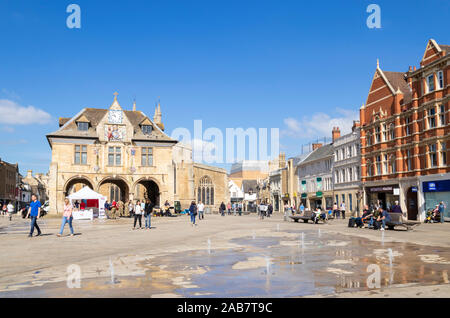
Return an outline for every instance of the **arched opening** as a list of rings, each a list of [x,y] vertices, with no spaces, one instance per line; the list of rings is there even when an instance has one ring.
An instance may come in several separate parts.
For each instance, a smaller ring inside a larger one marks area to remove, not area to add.
[[[105,196],[110,203],[114,201],[119,202],[117,201],[127,202],[129,199],[129,188],[127,183],[121,179],[117,179],[109,178],[100,182],[98,190],[99,193]]]
[[[138,181],[135,187],[134,198],[136,200],[140,200],[140,201],[148,199],[156,206],[160,206],[160,192],[158,184],[155,181],[151,180],[140,180],[142,181]]]
[[[64,188],[64,196],[68,197],[67,196],[80,190],[84,187],[87,186],[93,190],[93,186],[91,182],[87,178],[83,177],[74,177],[67,182]]]

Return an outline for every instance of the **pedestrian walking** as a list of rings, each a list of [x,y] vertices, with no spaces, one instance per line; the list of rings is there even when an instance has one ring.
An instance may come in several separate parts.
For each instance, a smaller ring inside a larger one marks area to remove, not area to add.
[[[65,225],[67,223],[69,224],[70,232],[71,232],[70,236],[73,236],[74,234],[73,225],[72,227],[73,215],[72,217],[73,208],[71,204],[70,203],[68,198],[67,197],[64,201],[64,204],[62,222],[61,226],[60,231],[57,235],[59,237],[61,237],[62,236]]]
[[[204,219],[204,205],[200,200],[199,203],[197,206],[199,218],[199,220],[202,219]]]
[[[346,206],[344,201],[343,200],[340,206],[340,211],[342,215],[342,218],[345,219],[345,216]]]
[[[273,212],[273,208],[272,204],[268,203],[270,204],[267,206],[267,216],[270,217],[271,217],[271,216]]]
[[[191,222],[192,227],[197,225],[195,219],[198,211],[196,206],[195,201],[192,201],[190,207],[189,206],[189,210]]]
[[[37,236],[43,235],[37,223],[37,220],[40,216],[41,203],[37,199],[36,195],[33,194],[31,198],[32,198],[32,202],[30,204],[26,217],[27,219],[29,215],[31,219],[31,228],[28,237],[32,237],[33,236],[34,228],[38,231]]]
[[[339,219],[339,216],[340,212],[339,212],[337,203],[335,202],[333,206],[333,217],[337,219]]]
[[[153,204],[148,198],[145,205],[144,215],[145,219],[145,228],[147,229],[151,229],[151,213],[152,215],[154,205]]]
[[[134,223],[133,230],[137,229],[136,228],[136,224],[138,220],[139,222],[139,229],[142,229],[142,209],[140,201],[138,200],[136,203],[134,210]]]
[[[12,214],[13,214],[15,210],[14,206],[11,201],[10,201],[8,205],[7,206],[7,214],[9,218],[10,222],[12,219]]]
[[[2,215],[6,215],[7,213],[7,204],[5,203],[2,208]]]
[[[229,215],[231,215],[231,205],[230,201],[227,205],[228,216]]]
[[[220,212],[221,216],[225,216],[225,211],[226,207],[224,203],[225,202],[222,202],[219,209],[220,209]]]
[[[440,217],[440,222],[443,224],[445,221],[444,212],[446,208],[446,206],[443,201],[440,201],[440,203],[438,207],[438,209]]]

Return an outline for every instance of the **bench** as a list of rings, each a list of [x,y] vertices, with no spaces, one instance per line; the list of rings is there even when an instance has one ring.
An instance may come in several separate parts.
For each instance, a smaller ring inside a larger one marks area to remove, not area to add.
[[[299,222],[299,220],[303,220],[305,222],[303,223],[308,223],[308,221],[313,221],[312,219],[313,215],[313,211],[309,210],[305,210],[303,215],[290,215],[289,217],[295,221],[295,222]],[[325,220],[324,222],[326,222]]]
[[[415,226],[419,225],[421,223],[418,221],[409,221],[403,220],[403,218],[402,213],[394,213],[388,212],[391,218],[391,221],[387,221],[385,225],[389,228],[387,229],[393,230],[396,226],[400,226],[404,227],[408,231],[412,229]]]

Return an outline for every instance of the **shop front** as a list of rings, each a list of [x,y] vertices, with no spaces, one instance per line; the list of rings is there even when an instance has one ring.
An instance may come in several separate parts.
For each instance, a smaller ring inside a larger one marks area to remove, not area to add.
[[[444,213],[444,217],[447,222],[450,218],[450,210],[449,206],[450,200],[450,179],[446,180],[428,181],[422,182],[422,190],[424,195],[425,205],[425,211],[430,209],[434,209],[440,202],[443,202],[445,207]]]
[[[376,207],[378,201],[383,209],[390,210],[391,206],[396,202],[394,201],[400,201],[400,190],[399,185],[389,185],[387,186],[383,186],[367,187],[365,188],[366,196],[366,203],[370,206]]]

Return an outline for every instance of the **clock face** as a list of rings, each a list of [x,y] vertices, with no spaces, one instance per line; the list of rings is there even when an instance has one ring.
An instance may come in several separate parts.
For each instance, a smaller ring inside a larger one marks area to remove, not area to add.
[[[122,122],[122,118],[123,114],[121,110],[110,110],[109,113],[109,122],[112,123],[117,124],[121,124]]]

